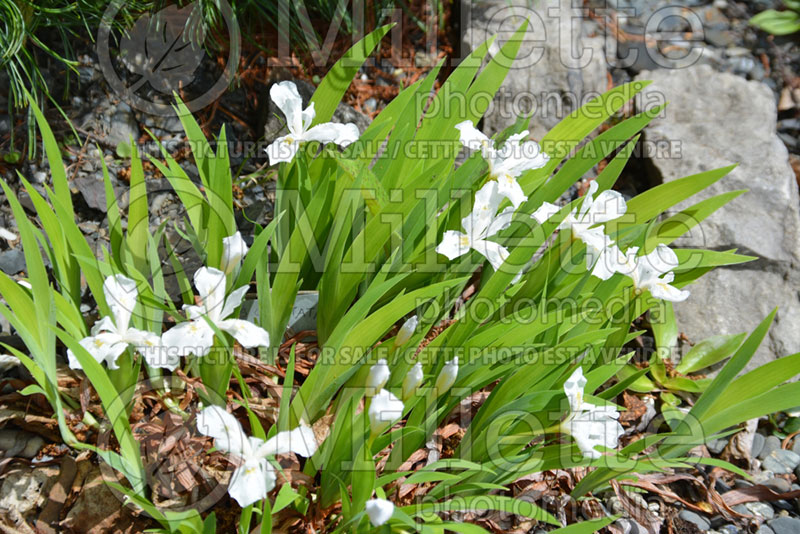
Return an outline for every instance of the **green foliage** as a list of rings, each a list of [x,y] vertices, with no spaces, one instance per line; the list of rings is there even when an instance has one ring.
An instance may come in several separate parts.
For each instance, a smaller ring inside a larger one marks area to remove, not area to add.
[[[800,31],[800,3],[796,0],[784,0],[784,4],[787,9],[782,11],[771,9],[764,10],[751,18],[749,23],[773,35],[788,35]]]
[[[550,131],[542,141],[550,160],[518,177],[526,197],[491,240],[509,252],[500,265],[487,262],[477,249],[447,262],[437,248],[477,203],[476,193],[494,182],[479,152],[456,167],[456,149],[422,157],[393,147],[460,146],[458,124],[481,119],[486,105],[464,108],[458,104],[494,95],[505,76],[518,50],[525,25],[490,60],[486,43],[461,62],[426,107],[438,68],[403,92],[379,114],[359,140],[343,151],[311,141],[278,169],[274,219],[267,227],[256,226],[254,241],[236,269],[224,273],[224,296],[255,281],[257,321],[270,335],[272,351],[261,355],[274,365],[300,289],[317,293],[317,357],[307,376],[298,373],[298,351],[291,347],[283,376],[264,367],[277,412],[269,427],[255,409],[253,394],[241,372],[230,327],[205,308],[198,319],[169,299],[161,269],[164,250],[172,256],[165,225],[151,228],[142,162],[135,146],[130,146],[131,178],[126,227],[105,167],[110,246],[97,259],[77,225],[57,142],[36,106],[32,105],[53,175],[45,197],[19,177],[37,212],[37,225],[30,221],[9,185],[1,183],[16,219],[27,262],[29,290],[0,272],[1,311],[27,345],[26,353],[11,348],[37,381],[23,393],[44,395],[54,409],[65,443],[92,450],[127,478],[117,489],[162,525],[164,532],[214,532],[217,516],[164,511],[154,506],[129,414],[137,399],[134,386],[144,377],[153,384],[166,407],[181,416],[191,430],[201,405],[192,397],[182,406],[167,385],[191,375],[203,406],[223,407],[230,398],[246,411],[253,440],[272,440],[310,424],[327,437],[307,454],[299,487],[284,484],[266,499],[243,505],[238,530],[269,532],[282,509],[302,517],[336,509],[325,526],[330,532],[415,531],[485,532],[480,526],[448,522],[448,512],[493,509],[561,527],[556,517],[534,504],[512,497],[508,487],[520,477],[549,470],[585,467],[590,469],[572,493],[576,498],[631,475],[705,463],[737,469],[718,461],[683,457],[691,448],[754,417],[800,405],[800,385],[783,383],[800,372],[800,355],[789,356],[739,376],[768,331],[774,312],[749,336],[720,336],[698,343],[675,369],[685,375],[729,359],[716,378],[703,382],[669,374],[666,363],[678,337],[671,304],[657,297],[657,288],[622,272],[596,277],[577,227],[561,226],[593,200],[585,196],[555,210],[555,215],[537,223],[530,216],[547,202],[555,202],[594,165],[608,161],[595,183],[599,191],[610,191],[623,169],[643,128],[658,114],[653,109],[625,119],[616,113],[647,84],[633,81],[589,102]],[[149,158],[169,181],[186,210],[186,220],[175,226],[209,268],[225,269],[226,239],[236,232],[226,131],[219,132],[215,150],[182,102],[175,105],[192,148],[201,183],[196,185],[162,146],[162,158]],[[97,361],[81,311],[83,278],[103,317],[117,317],[103,286],[111,275],[123,275],[136,283],[139,298],[130,310],[133,328],[159,336],[167,318],[211,328],[215,361],[198,354],[179,361],[182,373],[167,374],[130,346],[116,361],[118,370]],[[725,176],[731,166],[663,184],[628,201],[626,213],[601,227],[620,248],[659,251],[742,192],[720,194],[673,214],[669,210]],[[576,402],[616,414],[618,394],[642,387],[662,390],[662,414],[668,424],[620,450],[586,450],[570,431]],[[65,413],[78,407],[58,386],[58,340],[70,349],[97,394],[118,445],[118,452],[78,441],[65,423]],[[360,65],[390,29],[384,26],[366,37],[332,68],[315,93],[316,124],[326,123]],[[483,396],[448,456],[411,472],[405,462],[479,391]],[[678,292],[712,268],[750,260],[732,251],[678,250],[672,289]],[[373,529],[368,504],[373,499],[396,499],[400,483],[424,486],[424,498],[396,509],[386,524]],[[658,348],[646,371],[633,368],[626,345],[643,332],[630,328],[639,317],[648,318]],[[381,397],[368,385],[375,367],[386,365],[390,375],[379,387],[394,393],[401,409],[381,426],[373,421]],[[184,304],[194,304],[194,290],[178,259],[170,257]],[[612,521],[612,517],[559,529],[571,533],[594,532]],[[672,390],[700,394],[690,411],[679,410]],[[418,384],[406,393],[403,386],[413,369],[422,369]],[[526,128],[524,119],[496,137],[506,139]],[[585,139],[610,119],[617,124],[585,143]],[[579,395],[570,392],[578,375],[587,380]],[[235,320],[242,314],[238,301],[229,311]]]

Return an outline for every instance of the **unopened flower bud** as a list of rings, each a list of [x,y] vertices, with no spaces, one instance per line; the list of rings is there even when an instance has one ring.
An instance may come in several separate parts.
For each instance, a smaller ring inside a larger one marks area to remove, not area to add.
[[[409,371],[403,381],[402,398],[405,400],[411,397],[422,382],[424,378],[424,375],[421,362],[417,362]]]
[[[223,251],[221,261],[221,270],[227,274],[234,272],[239,265],[248,250],[248,248],[241,235],[238,231],[231,236],[223,238]]]
[[[377,527],[382,525],[388,521],[392,516],[395,508],[393,503],[387,500],[381,499],[372,499],[366,502],[365,509],[369,520],[373,527]]]
[[[371,367],[365,385],[368,397],[374,395],[380,390],[381,390],[388,380],[391,373],[386,360],[384,359],[379,359],[376,364]]]
[[[458,358],[456,357],[445,363],[435,383],[436,394],[441,395],[447,392],[455,382],[458,374]]]
[[[416,330],[418,323],[418,318],[415,314],[414,316],[404,322],[399,331],[395,339],[395,345],[399,346],[402,345],[408,341]]]

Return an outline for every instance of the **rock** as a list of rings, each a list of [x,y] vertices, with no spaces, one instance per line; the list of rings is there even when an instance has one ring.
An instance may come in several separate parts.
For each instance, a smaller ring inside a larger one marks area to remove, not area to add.
[[[612,495],[606,499],[606,505],[609,511],[613,515],[628,515],[618,497],[616,495]]]
[[[750,511],[746,508],[744,504],[739,504],[732,507],[732,509],[736,512],[743,515],[750,515]]]
[[[765,444],[765,437],[761,434],[755,433],[753,436],[753,442],[751,450],[751,457],[758,457]]]
[[[773,451],[781,448],[781,441],[777,436],[771,435],[765,439],[764,445],[761,450],[758,456],[762,461]]]
[[[722,527],[727,524],[728,520],[723,516],[719,515],[714,515],[716,516],[711,517],[709,521],[712,529],[718,529]]]
[[[131,139],[136,143],[140,135],[139,127],[134,114],[130,107],[123,102],[115,106],[111,104],[106,96],[92,100],[91,110],[78,122],[83,129],[91,131],[102,144],[114,148],[120,143],[129,143]]]
[[[636,78],[655,82],[642,91],[641,102],[669,102],[666,112],[644,129],[648,147],[662,143],[675,149],[651,159],[654,168],[664,182],[735,163],[740,163],[728,176],[675,208],[679,210],[724,192],[745,189],[750,191],[732,201],[676,242],[678,246],[724,250],[735,248],[741,253],[757,256],[758,261],[729,268],[716,269],[693,284],[691,298],[674,306],[679,327],[694,342],[713,335],[751,331],[774,307],[779,306],[777,320],[746,369],[751,369],[779,357],[800,351],[800,331],[792,321],[800,312],[797,288],[800,284],[800,217],[797,184],[788,160],[787,150],[776,134],[776,106],[772,92],[764,84],[745,80],[732,74],[714,72],[707,64],[678,70],[645,72]]]
[[[789,512],[796,510],[793,504],[786,500],[781,499],[772,502],[771,505],[776,510],[785,510]]]
[[[800,463],[800,455],[797,454],[789,450],[781,449],[776,449],[771,452],[763,461],[762,465],[764,469],[768,469],[776,474],[790,474]]]
[[[364,102],[364,107],[366,111],[370,113],[374,112],[377,108],[377,100],[373,97],[371,97],[365,101]]]
[[[648,534],[648,529],[634,520],[629,518],[620,518],[614,523],[626,534]]]
[[[89,208],[105,213],[107,209],[105,194],[105,185],[103,180],[92,177],[79,177],[72,181],[73,186],[79,191]]]
[[[768,522],[768,525],[775,534],[797,534],[800,530],[800,519],[798,519],[793,517],[783,516],[774,519]]]
[[[8,429],[0,429],[0,451],[3,451],[3,457],[7,458],[20,457],[30,459],[34,458],[45,443],[44,439],[40,436],[24,431],[10,428]]]
[[[791,491],[791,485],[787,479],[778,477],[774,477],[762,483],[769,488],[778,493],[785,493]]]
[[[107,138],[105,140],[107,144],[114,146],[121,143],[137,142],[140,135],[139,128],[134,115],[130,107],[123,102],[118,105],[115,113],[111,116]]]
[[[116,496],[102,478],[99,468],[94,467],[92,472],[88,473],[76,501],[59,525],[65,531],[77,534],[131,534],[142,531],[149,524],[143,517],[134,517],[130,508],[121,505],[122,497]]]
[[[12,355],[6,354],[0,354],[0,377],[8,375],[10,371],[11,371],[19,367],[21,364],[20,360],[16,357]],[[6,332],[10,331],[10,326],[6,321],[3,322],[3,331]]]
[[[604,37],[589,37],[582,35],[575,24],[581,17],[581,11],[572,0],[545,0],[538,2],[523,0],[488,0],[462,3],[463,41],[468,50],[473,50],[492,36],[498,37],[490,49],[491,54],[497,54],[503,45],[527,18],[530,24],[513,65],[483,119],[483,131],[490,135],[512,125],[519,115],[535,112],[531,126],[534,138],[539,139],[565,116],[591,98],[605,91],[607,84],[605,54],[603,48]]]
[[[23,189],[18,192],[18,198],[21,204],[25,209],[31,213],[36,213],[36,208],[29,193]],[[40,193],[43,191],[39,191]]]
[[[764,483],[769,480],[774,479],[775,473],[768,469],[762,466],[762,471],[756,472],[752,477],[753,484],[760,485]]]
[[[704,35],[707,42],[715,46],[724,48],[729,46],[736,42],[736,36],[731,30],[723,30],[712,28],[706,30]]]
[[[706,444],[706,445],[710,452],[716,455],[720,454],[724,449],[728,443],[728,439],[717,439],[710,442]]]
[[[184,130],[179,117],[173,114],[157,115],[150,115],[148,114],[143,117],[144,123],[149,129],[157,129],[172,133],[182,133]]]
[[[698,514],[689,510],[684,509],[679,512],[678,516],[685,521],[689,522],[697,526],[701,530],[706,531],[711,528],[710,522]]]
[[[769,504],[761,502],[753,502],[749,503],[746,503],[745,506],[749,511],[750,513],[766,520],[770,520],[774,518],[775,514],[774,510]]]
[[[768,526],[764,524],[759,527],[759,528],[756,532],[756,534],[775,534],[773,530]]]
[[[16,464],[4,473],[2,484],[0,488],[0,511],[12,513],[20,518],[35,510],[43,503],[59,472],[59,468],[54,466],[33,468]]]
[[[25,270],[26,263],[25,262],[24,254],[21,249],[16,248],[0,252],[0,270],[9,275],[13,275]]]

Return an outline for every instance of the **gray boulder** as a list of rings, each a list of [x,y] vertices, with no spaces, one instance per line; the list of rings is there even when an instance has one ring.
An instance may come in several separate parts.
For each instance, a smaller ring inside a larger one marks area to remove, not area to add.
[[[796,271],[800,260],[800,203],[795,177],[789,164],[787,150],[776,134],[776,106],[772,93],[766,85],[726,73],[716,72],[705,64],[685,69],[642,72],[637,79],[654,81],[642,93],[640,103],[669,101],[667,109],[645,129],[645,142],[653,167],[665,182],[735,163],[740,164],[728,176],[674,209],[679,210],[723,192],[746,189],[750,191],[728,204],[674,244],[681,247],[726,250],[735,248],[741,253],[759,257],[755,262],[712,271],[692,286],[692,294],[688,300],[675,306],[679,327],[694,342],[709,336],[750,331],[775,307],[779,307],[776,322],[747,369],[800,350],[800,330],[791,324],[800,312],[800,274]]]
[[[546,0],[535,2],[524,0],[485,0],[462,3],[463,42],[470,52],[491,37],[497,36],[489,52],[496,55],[513,34],[526,19],[530,22],[516,59],[498,93],[494,98],[483,120],[483,130],[490,135],[513,124],[518,116],[535,111],[531,127],[534,138],[540,139],[550,129],[573,110],[607,89],[606,62],[602,36],[587,36],[577,4],[570,0]]]

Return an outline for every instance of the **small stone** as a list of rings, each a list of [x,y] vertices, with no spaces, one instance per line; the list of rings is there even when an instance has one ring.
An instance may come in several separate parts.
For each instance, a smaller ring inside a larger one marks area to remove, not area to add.
[[[718,529],[727,524],[728,520],[724,517],[720,515],[714,515],[710,520],[710,524],[713,529]]]
[[[377,101],[376,99],[371,97],[364,102],[364,109],[367,113],[371,113],[375,111],[377,108]]]
[[[782,500],[776,500],[771,503],[774,509],[779,510],[784,510],[791,513],[795,508],[791,503],[785,500],[781,499]]]
[[[717,455],[721,453],[728,444],[728,440],[722,439],[716,439],[718,440],[713,440],[706,445],[711,453]]]
[[[0,510],[13,513],[21,517],[33,511],[42,503],[56,479],[59,472],[58,467],[32,469],[26,466],[21,466],[5,472],[0,490]]]
[[[718,454],[722,452],[728,444],[728,439],[716,439],[705,445],[712,454]]]
[[[736,512],[743,515],[750,515],[750,511],[746,508],[744,504],[739,504],[732,507],[732,509]]]
[[[757,473],[753,475],[752,480],[754,484],[762,484],[770,479],[774,478],[775,473],[768,469],[762,465],[762,471]]]
[[[0,429],[0,451],[3,451],[3,457],[7,458],[16,457],[21,457],[31,459],[36,456],[45,443],[43,438],[35,434],[21,430],[11,429]]]
[[[782,516],[768,522],[768,525],[775,534],[797,534],[800,530],[800,519],[786,516]]]
[[[796,453],[796,454],[800,454],[800,437],[795,437],[793,441],[792,451]]]
[[[791,484],[786,479],[778,477],[774,477],[762,483],[778,493],[785,493],[791,491]]]
[[[764,446],[765,442],[765,438],[762,434],[756,433],[753,436],[753,443],[751,449],[751,457],[758,457]]]
[[[19,249],[12,249],[0,252],[0,270],[9,275],[13,275],[25,270],[26,263],[25,262],[24,253]]]
[[[728,30],[722,30],[713,28],[709,28],[704,32],[705,39],[708,43],[721,48],[725,48],[733,44],[736,39],[735,34]]]
[[[697,526],[701,530],[706,531],[711,528],[710,522],[698,514],[689,510],[680,510],[679,516],[680,518]]]
[[[71,183],[78,189],[89,208],[105,213],[107,208],[105,194],[105,185],[103,180],[99,180],[92,177],[78,177]]]
[[[777,474],[790,474],[800,463],[800,455],[797,454],[789,450],[781,449],[775,449],[763,460],[763,468],[772,471]]]
[[[118,107],[116,112],[111,116],[108,134],[105,140],[109,145],[115,146],[121,143],[137,142],[139,135],[139,129],[135,117],[130,108],[122,102]]]
[[[775,534],[772,528],[765,524],[762,524],[756,532],[756,534]]]
[[[92,221],[84,221],[79,223],[78,222],[78,226],[84,234],[90,235],[99,231],[100,227],[99,223]]]
[[[728,524],[719,528],[719,530],[720,534],[739,534],[740,530],[734,525]]]
[[[750,512],[752,514],[762,518],[766,520],[770,520],[774,518],[775,513],[772,507],[768,504],[761,502],[751,502],[744,505]]]
[[[775,436],[771,435],[766,438],[763,447],[757,457],[763,461],[773,450],[780,449],[781,445],[780,439]]]
[[[647,534],[648,530],[643,526],[634,520],[627,518],[622,518],[616,521],[616,523],[621,529],[621,530],[627,534]]]

